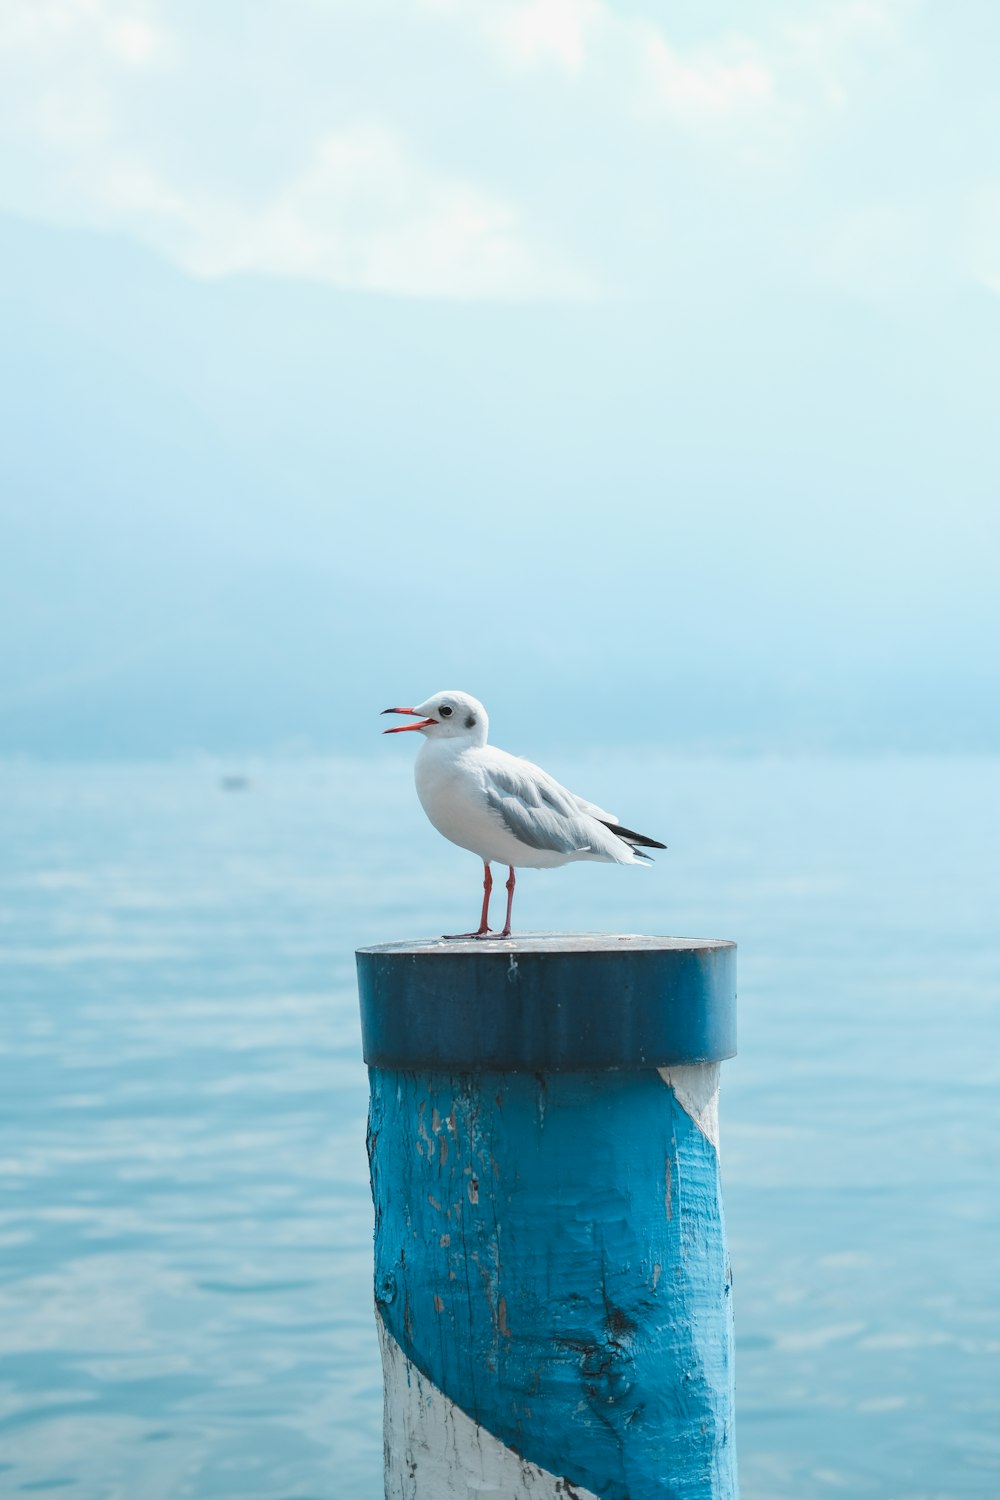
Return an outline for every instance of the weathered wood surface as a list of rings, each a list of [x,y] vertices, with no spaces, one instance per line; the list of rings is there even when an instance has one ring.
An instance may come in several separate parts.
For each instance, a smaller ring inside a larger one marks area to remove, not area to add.
[[[733,1324],[717,1155],[718,1062],[676,1060],[667,1068],[616,1065],[613,1039],[606,1065],[597,1069],[371,1068],[369,1146],[376,1217],[375,1288],[386,1384],[386,1495],[393,1500],[578,1497],[582,1500],[733,1500],[737,1493],[733,1430]],[[701,1001],[716,1004],[722,992],[709,986]],[[562,952],[550,947],[547,962],[560,965]],[[404,970],[413,958],[404,947],[397,960]]]
[[[411,1363],[377,1314],[384,1378],[385,1500],[524,1500],[600,1500],[592,1493],[524,1459],[470,1418]]]

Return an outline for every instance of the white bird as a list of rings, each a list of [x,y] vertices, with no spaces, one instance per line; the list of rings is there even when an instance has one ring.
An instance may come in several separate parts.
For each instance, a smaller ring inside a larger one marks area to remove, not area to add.
[[[489,720],[482,703],[464,692],[449,690],[435,694],[417,707],[394,707],[382,712],[414,716],[419,722],[395,726],[384,733],[416,731],[425,737],[415,762],[415,787],[426,815],[436,829],[454,843],[477,854],[484,861],[484,895],[479,929],[454,937],[479,938],[489,937],[488,917],[492,884],[491,861],[508,865],[506,921],[500,938],[509,937],[516,867],[549,868],[577,860],[593,860],[623,864],[649,863],[645,848],[666,848],[662,843],[623,827],[615,816],[572,793],[535,764],[487,744]]]

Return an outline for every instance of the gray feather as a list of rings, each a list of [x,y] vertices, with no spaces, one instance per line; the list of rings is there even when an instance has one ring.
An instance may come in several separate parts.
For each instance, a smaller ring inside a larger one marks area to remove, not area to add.
[[[496,787],[486,786],[485,793],[488,804],[510,834],[528,847],[565,854],[585,852],[590,846],[586,825],[582,818],[543,805],[540,796],[529,802],[513,794],[505,794]]]
[[[570,817],[583,813],[592,816],[613,817],[596,806],[575,795],[539,767],[519,757],[499,754],[489,765],[489,779],[506,795],[512,795],[529,807],[545,805],[565,816]]]

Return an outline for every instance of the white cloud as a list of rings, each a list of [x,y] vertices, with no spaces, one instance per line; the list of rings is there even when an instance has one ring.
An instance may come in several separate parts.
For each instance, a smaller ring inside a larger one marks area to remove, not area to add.
[[[507,65],[522,70],[554,69],[593,90],[595,106],[613,109],[622,115],[659,113],[692,122],[730,113],[765,101],[773,88],[770,70],[760,48],[742,36],[730,34],[691,50],[672,45],[662,27],[660,13],[621,13],[602,0],[425,0],[426,5],[478,35]]]
[[[581,298],[594,294],[590,279],[529,238],[514,206],[462,180],[439,174],[420,161],[385,125],[369,122],[328,134],[317,144],[303,170],[268,200],[251,205],[216,196],[188,194],[171,186],[136,158],[120,160],[105,176],[98,189],[108,211],[140,227],[142,237],[167,248],[174,259],[194,274],[211,278],[245,271],[308,278],[379,292],[463,299]]]
[[[245,26],[236,0],[183,12],[149,0],[0,0],[0,122],[6,114],[0,209],[132,234],[199,276],[255,271],[409,295],[520,299],[591,296],[625,289],[658,295],[687,279],[740,278],[752,260],[843,287],[890,288],[893,261],[918,278],[961,251],[943,234],[915,255],[921,227],[894,175],[898,152],[918,150],[921,59],[916,0],[820,0],[808,10],[781,0],[753,13],[731,1],[732,28],[713,29],[690,9],[686,36],[674,35],[663,10],[638,0],[627,9],[602,0],[345,0],[317,5],[295,0]],[[949,182],[932,188],[959,217],[963,211]],[[995,257],[982,250],[983,277],[996,282]],[[901,98],[912,108],[908,124],[897,115]]]
[[[155,101],[174,110],[166,134],[132,129],[137,96],[130,92],[130,75],[184,60],[184,48],[163,27],[149,0],[9,0],[0,27],[0,93],[7,92],[8,133],[48,156],[41,174],[24,171],[12,207],[54,218],[132,233],[196,275],[221,276],[242,271],[314,278],[346,286],[407,295],[494,299],[577,298],[593,294],[593,280],[530,228],[512,195],[481,185],[469,176],[437,167],[398,130],[377,120],[354,121],[296,140],[279,182],[247,181],[242,157],[228,182],[224,168],[211,183],[199,179],[196,132],[205,131],[205,145],[218,154],[216,122],[186,103],[182,71],[175,89]],[[186,140],[195,171],[183,172],[175,147]],[[256,111],[256,100],[242,96],[236,67],[237,109]],[[154,123],[157,106],[142,102]]]
[[[736,115],[771,103],[775,86],[771,69],[747,43],[730,44],[728,50],[736,55],[728,57],[720,49],[703,57],[685,58],[651,27],[645,37],[643,62],[652,103],[674,118],[689,122],[703,122]]]
[[[527,3],[496,7],[495,32],[520,64],[530,67],[551,63],[574,75],[582,71],[591,37],[604,20],[607,10],[595,0],[531,0]]]
[[[132,67],[143,68],[169,61],[173,52],[172,42],[164,30],[148,21],[127,16],[123,16],[112,21],[105,29],[106,43],[110,51],[123,62]]]
[[[24,149],[39,141],[59,153],[53,167],[70,166],[75,152],[113,146],[116,135],[123,133],[117,94],[137,73],[162,68],[177,59],[176,41],[157,21],[143,0],[3,0],[0,10],[0,121]]]
[[[905,13],[912,8],[911,0],[830,0],[803,19],[797,16],[784,26],[782,43],[790,85],[796,78],[807,87],[815,103],[835,109],[846,108],[868,75],[868,65],[872,56],[899,49],[903,34]]]
[[[50,62],[60,54],[76,54],[77,62],[85,66],[96,51],[129,67],[145,67],[170,61],[174,54],[174,43],[169,31],[154,18],[151,7],[142,0],[5,0],[0,10],[0,53],[15,56],[23,63]]]

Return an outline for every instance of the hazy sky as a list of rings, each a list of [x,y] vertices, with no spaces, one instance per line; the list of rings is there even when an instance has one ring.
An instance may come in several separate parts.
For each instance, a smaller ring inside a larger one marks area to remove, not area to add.
[[[14,213],[58,224],[99,227],[134,237],[200,277],[253,271],[418,296],[517,299],[671,296],[681,280],[743,284],[749,263],[796,286],[824,287],[875,300],[912,300],[964,282],[1000,290],[1000,95],[995,86],[996,8],[973,0],[945,7],[915,0],[822,0],[809,4],[707,0],[663,6],[582,0],[294,0],[276,5],[140,0],[6,0],[0,12],[0,90],[6,127],[1,203]]]
[[[0,749],[115,751],[363,741],[365,709],[455,685],[552,726],[552,695],[627,708],[588,719],[593,734],[727,744],[1000,745],[996,393],[1000,370],[1000,20],[987,4],[858,3],[613,5],[594,0],[288,0],[280,6],[89,0],[4,0],[0,8],[0,289],[7,335],[0,350],[6,547],[0,553]]]

